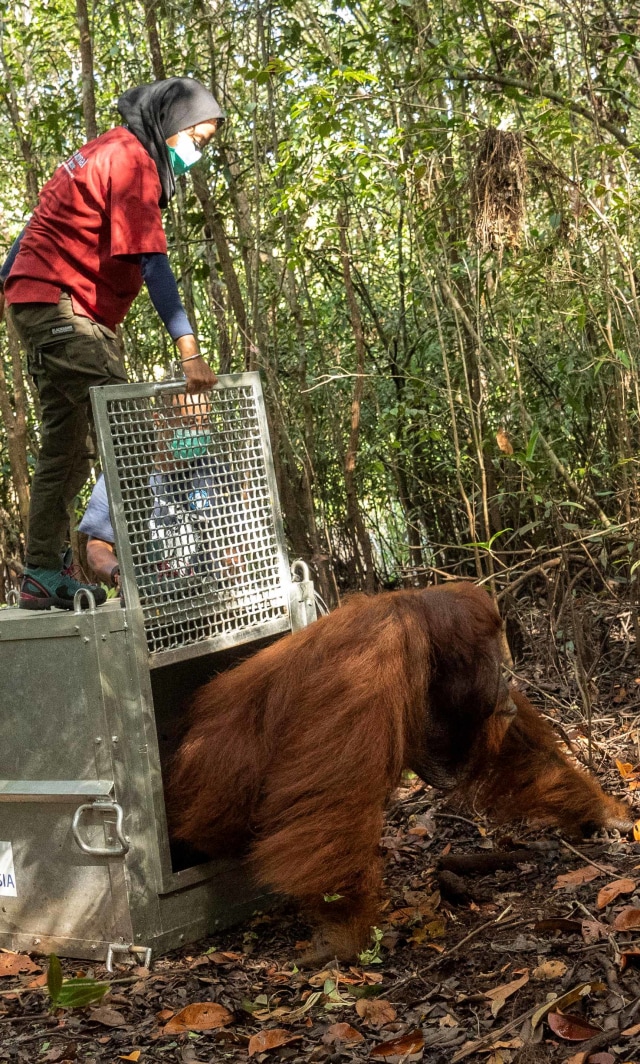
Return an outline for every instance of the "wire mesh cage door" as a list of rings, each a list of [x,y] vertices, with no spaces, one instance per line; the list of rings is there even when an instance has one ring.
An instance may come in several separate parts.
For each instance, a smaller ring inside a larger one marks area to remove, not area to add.
[[[124,599],[128,610],[140,611],[151,664],[164,664],[285,631],[290,627],[289,606],[291,582],[259,373],[221,376],[212,392],[195,396],[184,393],[184,383],[116,385],[92,390],[93,408],[119,562]]]

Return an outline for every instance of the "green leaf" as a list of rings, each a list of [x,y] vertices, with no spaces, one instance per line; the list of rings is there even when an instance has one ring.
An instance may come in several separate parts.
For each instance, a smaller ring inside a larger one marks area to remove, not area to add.
[[[78,978],[64,981],[61,985],[56,1003],[57,1007],[68,1008],[83,1007],[91,1003],[101,1001],[104,996],[109,989],[109,983],[101,983],[93,979]]]
[[[528,462],[532,461],[540,431],[537,427],[534,427],[528,442],[525,454],[525,460]]]
[[[359,962],[364,965],[371,964],[377,964],[382,963],[382,959],[380,955],[381,945],[381,941],[383,937],[383,931],[377,927],[372,927],[373,944],[370,949],[362,951],[359,955]]]
[[[379,985],[366,985],[361,987],[353,986],[349,986],[349,992],[351,996],[357,999],[362,999],[374,998],[383,994],[384,988]]]
[[[631,369],[631,361],[627,352],[621,349],[616,349],[615,352],[616,356],[625,367],[627,369]]]
[[[49,960],[49,965],[47,975],[47,986],[52,1005],[55,1007],[59,996],[63,980],[61,967],[59,959],[55,954],[51,954]]]

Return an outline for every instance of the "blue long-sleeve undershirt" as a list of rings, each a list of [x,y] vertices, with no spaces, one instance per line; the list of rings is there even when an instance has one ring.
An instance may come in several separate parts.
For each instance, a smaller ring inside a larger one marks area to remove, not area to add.
[[[162,253],[150,253],[140,255],[141,272],[153,304],[173,340],[178,340],[182,335],[193,334],[193,330],[180,297],[175,277],[172,271],[167,255]],[[0,287],[4,286],[20,248],[20,244],[27,227],[25,227],[13,244],[0,270]]]
[[[173,340],[187,334],[193,334],[193,329],[190,323],[180,297],[175,277],[171,269],[167,255],[162,253],[142,254],[140,259],[142,274],[153,304]]]
[[[0,269],[0,284],[3,288],[8,277],[20,247],[20,244],[26,230],[26,225],[16,239],[10,249],[5,261]]]

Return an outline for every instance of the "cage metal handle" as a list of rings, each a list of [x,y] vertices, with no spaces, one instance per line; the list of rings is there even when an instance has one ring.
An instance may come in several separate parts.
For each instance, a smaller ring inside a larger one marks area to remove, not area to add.
[[[151,967],[152,950],[150,947],[140,946],[132,944],[120,943],[109,943],[105,963],[105,968],[109,974],[113,974],[114,970],[113,966],[114,958],[114,954],[118,953],[125,954],[129,954],[142,957],[142,965],[147,969]]]
[[[88,611],[93,612],[96,610],[96,603],[93,593],[87,588],[80,588],[75,594],[73,599],[74,613],[80,615],[83,611],[83,599],[86,599],[87,607]]]
[[[300,582],[305,582],[310,580],[310,571],[306,562],[301,559],[296,559],[291,564],[291,573],[293,578]]]
[[[6,605],[11,608],[18,607],[20,598],[18,590],[14,588],[12,588],[7,591],[6,596]]]
[[[122,856],[126,854],[130,847],[129,839],[123,834],[124,813],[120,804],[114,801],[95,801],[97,802],[83,804],[77,807],[72,820],[72,833],[77,844],[84,853],[94,856]],[[80,830],[80,823],[83,813],[87,810],[102,812],[115,812],[116,816],[115,831],[118,845],[113,847],[106,847],[92,846],[81,837]]]

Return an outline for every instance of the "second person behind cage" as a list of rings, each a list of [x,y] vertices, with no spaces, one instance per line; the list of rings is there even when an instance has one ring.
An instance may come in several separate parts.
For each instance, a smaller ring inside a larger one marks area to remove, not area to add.
[[[243,493],[227,462],[212,454],[211,407],[207,396],[180,393],[164,397],[154,411],[155,445],[149,452],[145,478],[151,497],[149,511],[142,510],[128,534],[137,541],[137,554],[142,566],[139,590],[144,597],[164,592],[171,596],[190,591],[202,592],[207,583],[214,590],[231,590],[234,580],[244,572],[243,554],[245,529]],[[78,531],[88,534],[87,557],[90,567],[106,582],[119,587],[119,567],[114,552],[114,536],[105,484],[101,476],[93,491]]]
[[[241,532],[242,493],[227,462],[219,461],[211,452],[210,405],[206,397],[177,394],[170,397],[168,411],[156,411],[157,447],[149,483],[153,497],[153,506],[148,525],[149,535],[148,562],[161,588],[170,595],[187,590],[202,590],[202,581],[217,588],[229,586],[229,580],[241,570],[238,536]]]
[[[29,368],[38,389],[42,413],[40,450],[32,485],[25,568],[19,606],[29,609],[72,608],[75,591],[90,586],[98,605],[105,601],[104,589],[78,581],[60,565],[70,505],[85,482],[96,454],[89,396],[90,387],[127,381],[115,330],[145,281],[156,308],[178,348],[189,393],[211,389],[217,378],[201,356],[170,267],[160,211],[174,195],[176,177],[191,168],[225,116],[212,94],[192,78],[172,78],[128,90],[117,103],[125,123],[92,141],[61,165],[41,191],[39,203],[0,271],[0,315],[6,302],[13,323],[27,351]]]

